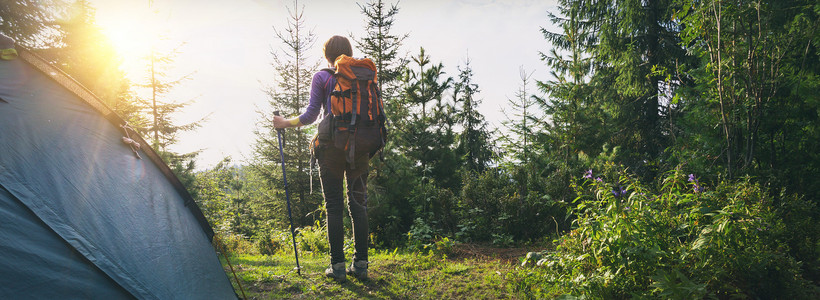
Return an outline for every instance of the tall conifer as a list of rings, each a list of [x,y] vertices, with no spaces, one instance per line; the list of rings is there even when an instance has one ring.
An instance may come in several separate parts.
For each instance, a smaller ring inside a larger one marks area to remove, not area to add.
[[[275,34],[282,46],[279,50],[272,48],[271,53],[273,60],[272,65],[276,72],[275,85],[265,88],[269,106],[268,110],[260,112],[262,122],[259,129],[256,133],[257,139],[254,149],[256,157],[255,168],[271,186],[270,194],[264,200],[271,209],[271,219],[276,220],[282,225],[287,220],[283,218],[284,192],[282,188],[282,172],[277,133],[272,123],[273,113],[278,110],[285,118],[301,114],[309,101],[312,76],[319,67],[319,60],[311,57],[316,37],[313,32],[305,29],[304,7],[299,6],[298,1],[294,1],[293,10],[288,9],[289,17],[285,30],[276,30]],[[311,213],[320,208],[322,203],[321,193],[310,193],[311,186],[309,141],[315,130],[314,125],[300,128],[286,129],[283,134],[285,162],[290,193],[293,198],[294,221],[298,225],[311,225],[320,215]],[[313,181],[317,189],[319,188],[318,172],[313,172]]]

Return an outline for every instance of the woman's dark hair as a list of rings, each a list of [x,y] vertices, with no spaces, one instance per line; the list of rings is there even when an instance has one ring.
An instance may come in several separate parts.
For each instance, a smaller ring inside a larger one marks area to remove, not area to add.
[[[348,39],[341,36],[335,35],[326,41],[323,48],[324,54],[329,63],[333,64],[339,55],[345,54],[352,57],[352,48],[350,43]]]

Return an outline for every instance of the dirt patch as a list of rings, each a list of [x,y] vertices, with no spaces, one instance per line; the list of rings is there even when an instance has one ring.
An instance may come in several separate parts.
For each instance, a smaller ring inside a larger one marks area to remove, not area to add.
[[[519,264],[519,258],[526,256],[527,253],[535,250],[528,247],[512,248],[500,248],[489,245],[475,244],[468,244],[457,244],[453,246],[452,253],[448,255],[448,259],[463,259],[472,258],[496,260],[506,263],[515,264]]]

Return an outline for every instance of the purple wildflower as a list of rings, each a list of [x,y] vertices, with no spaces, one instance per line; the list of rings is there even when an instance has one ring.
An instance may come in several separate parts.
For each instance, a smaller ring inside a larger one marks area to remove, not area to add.
[[[699,182],[693,173],[688,175],[688,180],[689,182],[693,182],[693,188],[694,192],[699,193],[704,191],[704,188],[699,185]]]
[[[591,179],[592,177],[592,170],[590,170],[592,169],[588,170],[584,173],[583,178],[587,179]]]
[[[596,177],[595,180],[599,182],[602,182],[602,178],[598,177]]]
[[[689,174],[688,177],[688,181],[691,182],[697,182],[697,180],[694,174]]]
[[[626,194],[626,190],[622,187],[613,187],[612,194],[617,198],[625,195]]]

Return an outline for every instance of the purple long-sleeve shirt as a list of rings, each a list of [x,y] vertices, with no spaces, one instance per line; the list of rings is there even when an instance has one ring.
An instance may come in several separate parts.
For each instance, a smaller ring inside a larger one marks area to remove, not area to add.
[[[329,98],[329,93],[335,84],[335,80],[331,74],[331,73],[323,70],[315,73],[312,79],[309,103],[304,113],[298,117],[301,124],[306,125],[313,123],[317,119],[322,109],[324,101],[325,103]]]

